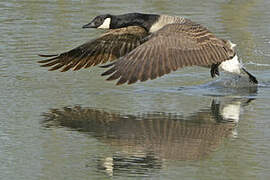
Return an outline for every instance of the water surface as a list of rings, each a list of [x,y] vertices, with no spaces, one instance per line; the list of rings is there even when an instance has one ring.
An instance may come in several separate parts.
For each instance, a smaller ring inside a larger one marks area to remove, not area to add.
[[[104,179],[108,178],[121,179],[217,179],[217,174],[222,179],[270,179],[270,157],[269,105],[270,97],[270,75],[269,71],[270,41],[269,15],[270,4],[267,0],[233,1],[225,0],[221,1],[207,0],[201,2],[185,0],[181,1],[140,1],[132,2],[120,0],[114,1],[40,1],[11,1],[0,2],[0,100],[0,179]],[[40,59],[37,54],[61,53],[100,35],[103,32],[92,29],[82,29],[81,26],[89,22],[94,16],[105,13],[117,14],[136,11],[184,16],[204,25],[221,38],[230,39],[237,44],[237,51],[247,69],[259,79],[259,86],[247,88],[238,84],[244,81],[225,76],[211,80],[209,70],[196,67],[182,69],[156,80],[131,85],[115,86],[113,82],[106,82],[100,75],[104,70],[97,67],[76,72],[49,72],[36,63]]]

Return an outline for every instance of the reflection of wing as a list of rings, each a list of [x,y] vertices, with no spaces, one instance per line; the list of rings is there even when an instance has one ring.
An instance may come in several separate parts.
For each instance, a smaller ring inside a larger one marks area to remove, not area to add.
[[[105,75],[111,75],[107,80],[114,80],[120,78],[117,84],[122,84],[127,82],[129,84],[134,83],[139,80],[144,81],[162,76],[178,69],[187,66],[198,65],[203,66],[207,66],[225,61],[231,59],[235,54],[231,47],[229,41],[219,39],[201,25],[193,23],[186,23],[182,24],[170,24],[165,26],[148,38],[148,39],[145,43],[138,47],[128,54],[114,63],[111,64],[112,68],[102,74]]]
[[[82,68],[86,68],[111,61],[112,61],[126,54],[139,45],[142,39],[148,35],[144,29],[136,26],[131,26],[129,27],[111,30],[100,37],[96,39],[90,41],[76,48],[58,55],[39,55],[42,57],[49,57],[51,58],[44,60],[38,62],[44,64],[40,66],[46,67],[50,66],[53,67],[49,70],[56,70],[62,68],[61,72],[62,71],[66,71],[72,68],[74,70],[78,70]]]
[[[94,109],[77,106],[73,108],[55,109],[46,114],[46,120],[43,125],[54,126],[59,126],[68,127],[83,132],[89,132],[101,141],[116,146],[123,148],[123,152],[127,152],[135,157],[138,152],[148,154],[152,154],[158,159],[163,158],[167,159],[190,160],[199,159],[206,156],[218,147],[226,137],[233,135],[233,131],[235,128],[235,123],[230,119],[227,121],[223,115],[223,109],[230,106],[230,101],[223,103],[213,101],[210,107],[202,109],[197,112],[185,117],[178,115],[162,113],[151,113],[136,115],[122,115],[119,113],[108,112],[101,110]],[[239,105],[245,104],[240,101],[236,100],[232,103]],[[237,113],[234,117],[238,117],[239,112],[233,111]]]

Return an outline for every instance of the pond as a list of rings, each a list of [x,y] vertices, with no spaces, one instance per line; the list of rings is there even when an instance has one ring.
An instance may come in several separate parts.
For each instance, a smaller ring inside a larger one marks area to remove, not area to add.
[[[270,11],[270,2],[262,0],[215,1],[211,0],[197,1],[181,0],[162,1],[140,0],[135,2],[121,0],[111,1],[74,1],[52,0],[20,1],[10,0],[0,3],[0,99],[0,179],[156,179],[218,179],[266,179],[270,179],[270,126],[269,121],[270,89]],[[105,70],[98,67],[69,72],[48,71],[36,62],[42,59],[37,54],[51,54],[64,52],[100,35],[104,31],[93,29],[81,29],[94,17],[104,13],[120,14],[129,12],[138,12],[164,14],[183,16],[206,26],[219,37],[230,40],[237,45],[237,52],[245,67],[258,78],[259,83],[258,87],[236,87],[235,83],[241,82],[222,73],[220,78],[211,79],[208,69],[197,67],[184,68],[158,79],[129,85],[115,86],[115,82],[109,82],[99,75]]]

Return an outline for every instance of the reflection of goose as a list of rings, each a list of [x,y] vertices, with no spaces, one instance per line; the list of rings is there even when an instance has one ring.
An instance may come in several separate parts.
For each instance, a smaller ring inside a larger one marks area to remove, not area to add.
[[[257,84],[256,78],[243,68],[237,57],[234,48],[235,45],[229,41],[218,38],[206,28],[185,18],[165,15],[134,13],[119,15],[112,15],[108,14],[95,17],[91,22],[83,27],[86,28],[92,28],[113,29],[100,37],[82,45],[70,51],[57,55],[41,55],[41,56],[50,58],[39,62],[45,64],[41,66],[52,66],[51,70],[62,69],[62,71],[66,71],[72,68],[76,70],[115,60],[119,58],[121,59],[103,67],[112,67],[102,75],[110,75],[109,80],[114,80],[119,79],[118,84],[122,84],[126,83],[131,84],[139,81],[144,81],[162,76],[183,67],[196,65],[198,66],[211,67],[211,76],[213,77],[219,74],[218,68],[219,66],[224,70],[231,73],[248,75],[250,81]]]
[[[220,102],[219,100],[214,99],[212,102],[212,104],[211,109],[213,114],[215,114],[216,120],[218,122],[231,122],[238,123],[240,116],[241,107],[248,105],[253,99],[251,98],[247,100],[245,99],[224,99]]]
[[[214,99],[210,108],[201,109],[201,110],[186,117],[180,115],[161,113],[150,113],[135,115],[122,115],[119,113],[112,113],[101,110],[89,108],[82,108],[78,106],[71,108],[57,109],[53,109],[48,113],[44,114],[46,117],[46,121],[44,121],[44,125],[51,126],[59,126],[68,127],[83,132],[89,132],[103,141],[118,145],[125,145],[125,143],[134,147],[138,145],[137,143],[148,145],[159,145],[159,156],[166,158],[195,159],[199,158],[208,151],[217,146],[222,138],[229,135],[234,126],[231,122],[239,121],[240,108],[251,101],[251,99],[247,100],[243,99],[219,99],[221,100]],[[176,146],[170,146],[170,149],[166,149],[170,143]],[[173,157],[170,156],[174,153]]]
[[[110,174],[120,173],[129,169],[137,169],[134,171],[145,173],[153,170],[162,168],[162,159],[175,160],[194,160],[203,158],[209,155],[212,151],[216,150],[225,138],[235,136],[236,123],[239,119],[241,107],[246,105],[253,99],[234,99],[220,98],[212,100],[211,106],[200,110],[185,117],[176,114],[156,113],[148,113],[136,115],[122,115],[119,113],[111,112],[90,108],[82,108],[78,106],[71,108],[53,109],[49,112],[44,114],[45,119],[42,125],[52,127],[67,127],[77,131],[89,133],[102,142],[117,147],[121,150],[110,157],[101,158],[98,164],[98,169],[104,169]]]

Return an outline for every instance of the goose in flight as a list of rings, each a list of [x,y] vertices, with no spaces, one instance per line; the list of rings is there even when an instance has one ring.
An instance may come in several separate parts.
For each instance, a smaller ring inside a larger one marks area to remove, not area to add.
[[[220,39],[203,26],[183,17],[153,14],[131,13],[119,15],[111,15],[109,14],[96,16],[90,23],[83,26],[83,28],[91,28],[110,29],[99,37],[77,47],[71,50],[60,54],[48,55],[39,55],[47,59],[39,61],[43,67],[52,67],[48,70],[55,70],[59,69],[63,72],[71,69],[76,70],[110,62],[110,63],[100,67],[110,68],[101,75],[105,76],[109,75],[108,80],[114,80],[118,79],[117,86],[125,83],[130,84],[140,81],[144,81],[157,78],[183,67],[188,66],[200,66],[210,68],[210,73],[212,77],[219,75],[219,68],[231,73],[241,75],[247,75],[251,83],[258,84],[257,79],[245,69],[239,61],[234,48],[235,45],[228,40]]]

